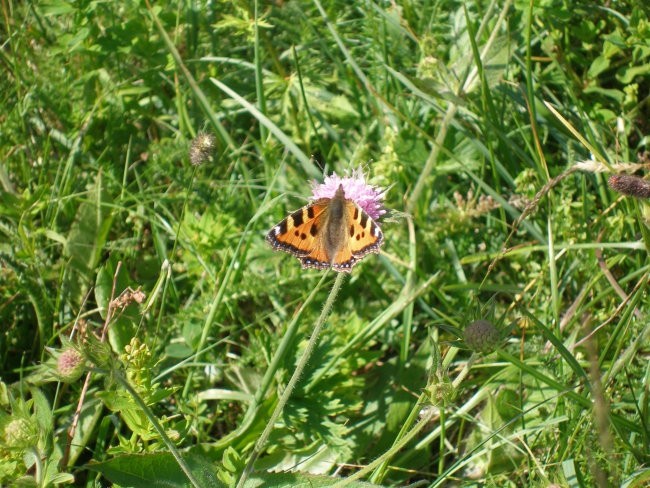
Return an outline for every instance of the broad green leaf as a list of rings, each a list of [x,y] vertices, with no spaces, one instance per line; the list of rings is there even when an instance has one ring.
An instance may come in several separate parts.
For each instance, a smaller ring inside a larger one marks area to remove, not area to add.
[[[597,77],[602,72],[609,68],[610,64],[610,60],[607,58],[601,55],[594,60],[591,65],[588,71],[588,77],[593,79]]]
[[[87,399],[83,404],[77,427],[74,434],[71,445],[69,462],[72,465],[80,455],[88,449],[88,444],[91,440],[97,424],[104,415],[103,404],[97,399]]]
[[[36,388],[32,388],[31,392],[34,403],[34,412],[40,429],[44,432],[53,427],[53,419],[52,408],[50,405],[48,400],[41,390]]]
[[[342,478],[320,475],[315,475],[304,473],[257,473],[249,478],[245,484],[245,488],[309,488],[328,487],[340,482]],[[346,485],[348,488],[365,488],[380,487],[381,485],[372,484],[367,482],[353,481]]]
[[[132,454],[115,457],[107,461],[99,463],[92,463],[87,466],[91,470],[99,472],[113,483],[134,488],[184,488],[192,486],[189,480],[171,453],[160,452],[158,453]],[[194,455],[184,454],[183,458],[197,480],[205,487],[221,487],[225,485],[218,480],[214,474],[215,470],[205,459]]]
[[[64,254],[68,259],[66,281],[73,303],[80,303],[88,287],[92,286],[95,269],[98,264],[106,242],[113,218],[111,204],[112,200],[105,187],[101,173],[96,177],[94,186],[88,191],[88,199],[79,206],[74,222],[67,237]]]
[[[638,77],[642,79],[650,74],[650,63],[637,66],[632,66],[621,69],[617,75],[618,80],[623,84],[627,84],[631,83]]]
[[[75,12],[75,8],[72,2],[60,1],[53,0],[55,1],[40,2],[39,7],[46,16],[56,16],[70,14]]]

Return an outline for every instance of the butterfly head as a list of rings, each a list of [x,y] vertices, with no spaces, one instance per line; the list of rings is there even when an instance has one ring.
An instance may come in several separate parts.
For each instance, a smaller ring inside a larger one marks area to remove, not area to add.
[[[336,199],[345,199],[345,191],[343,185],[344,184],[339,184],[339,185],[335,193],[333,198]]]

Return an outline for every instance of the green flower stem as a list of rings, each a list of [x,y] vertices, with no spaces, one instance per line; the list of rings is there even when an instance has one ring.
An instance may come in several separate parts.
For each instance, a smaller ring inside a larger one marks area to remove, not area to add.
[[[198,488],[203,487],[195,477],[178,450],[166,433],[162,426],[141,397],[119,370],[114,370],[112,373],[113,378],[127,390],[142,411],[152,424],[154,428],[187,477],[193,487]]]
[[[252,424],[264,399],[283,360],[297,332],[299,324],[299,320],[302,316],[304,310],[310,304],[326,278],[328,274],[323,274],[323,276],[307,298],[302,304],[291,320],[275,353],[268,367],[260,385],[255,394],[248,408],[240,425],[233,431],[216,442],[214,447],[221,448],[225,448],[232,444],[233,440],[243,435]]]
[[[405,429],[402,430],[389,450],[362,469],[347,478],[342,480],[334,485],[334,488],[343,487],[354,481],[359,479],[376,470],[377,478],[383,478],[384,473],[388,462],[394,456],[410,442],[433,418],[436,414],[436,409],[430,409],[428,413],[419,420],[408,433],[404,434]],[[454,389],[458,387],[468,374],[478,354],[474,353],[468,360],[463,369],[452,383]],[[419,413],[420,406],[428,400],[427,392],[423,392],[418,399],[416,404],[404,425],[410,425]],[[373,482],[381,481],[373,478]]]
[[[398,441],[394,443],[392,447],[382,455],[364,468],[345,479],[344,479],[333,485],[334,488],[346,486],[354,481],[359,479],[368,474],[389,460],[410,442],[433,418],[436,414],[435,410],[431,409],[418,423],[414,425],[412,429]],[[426,400],[426,395],[424,392],[418,399],[417,406]]]
[[[186,194],[183,203],[178,221],[173,244],[168,260],[170,264],[173,263],[176,255],[176,250],[178,243],[181,238],[181,230],[190,195],[192,194],[194,182],[197,174],[198,166],[194,166]],[[173,286],[172,280],[170,280],[168,274],[168,279],[164,279],[162,285],[162,294],[156,322],[156,331],[160,331],[162,327],[162,322],[165,315],[165,306],[167,303],[167,294],[170,286]],[[157,341],[159,334],[154,334],[154,341]],[[192,373],[190,369],[190,378]]]
[[[326,320],[330,313],[336,297],[345,277],[344,273],[338,273],[330,293],[326,301],[306,347],[297,365],[270,418],[264,430],[258,439],[252,452],[249,457],[245,467],[237,483],[237,488],[243,488],[248,477],[252,471],[255,462],[261,453],[271,433],[278,418],[291,395],[316,345],[319,334]]]
[[[427,402],[428,396],[426,392],[423,392],[420,396],[417,401],[396,437],[393,446],[403,438],[403,436],[407,434],[409,428],[414,423],[420,412],[422,406]],[[374,471],[369,479],[370,482],[374,484],[380,484],[385,476],[387,470],[390,457],[383,455],[382,460]]]

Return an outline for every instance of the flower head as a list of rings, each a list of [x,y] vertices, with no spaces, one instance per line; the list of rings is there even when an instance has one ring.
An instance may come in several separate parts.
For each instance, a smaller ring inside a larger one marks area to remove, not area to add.
[[[650,198],[650,182],[638,176],[621,174],[610,175],[608,182],[609,186],[616,191],[625,195],[632,196],[639,198]]]
[[[365,173],[359,167],[348,176],[341,177],[335,174],[326,176],[323,183],[312,182],[312,200],[317,200],[323,198],[333,198],[340,185],[342,185],[346,198],[353,201],[357,204],[374,220],[375,220],[386,213],[382,201],[385,195],[384,191],[367,183]]]
[[[466,327],[464,331],[464,340],[467,347],[475,352],[487,354],[495,350],[499,345],[501,338],[501,333],[499,329],[489,321],[481,319],[473,322]]]
[[[201,132],[192,141],[189,152],[191,163],[196,166],[208,161],[212,154],[215,148],[215,138],[213,134]]]
[[[67,383],[71,383],[79,379],[85,370],[86,365],[85,360],[80,352],[75,347],[69,346],[61,352],[57,359],[57,375],[62,382]]]
[[[38,432],[36,424],[33,419],[16,415],[11,417],[7,416],[2,418],[0,422],[0,437],[7,448],[17,449],[21,450],[35,445],[38,439]]]

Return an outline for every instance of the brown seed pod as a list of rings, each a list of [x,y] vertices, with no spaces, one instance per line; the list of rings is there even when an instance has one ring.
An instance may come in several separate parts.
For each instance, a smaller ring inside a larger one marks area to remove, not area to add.
[[[620,174],[621,175],[613,175],[609,177],[608,182],[610,188],[622,194],[639,198],[650,198],[650,183],[642,178],[637,176]]]

